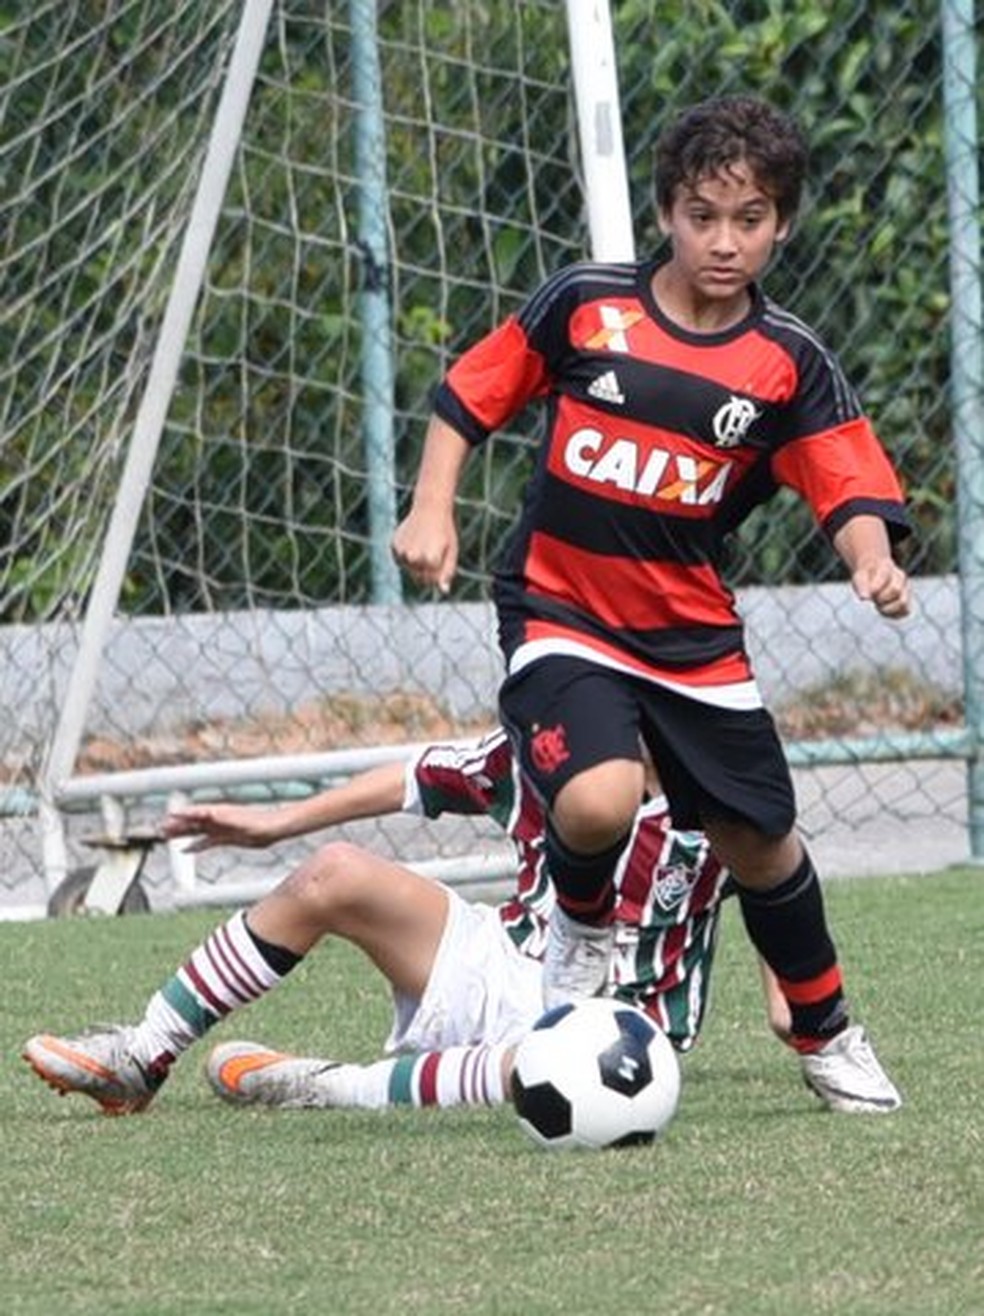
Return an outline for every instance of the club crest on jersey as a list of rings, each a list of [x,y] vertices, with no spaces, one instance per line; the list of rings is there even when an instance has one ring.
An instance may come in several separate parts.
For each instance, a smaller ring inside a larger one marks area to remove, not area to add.
[[[712,419],[712,426],[715,446],[722,448],[732,448],[742,444],[751,426],[761,413],[751,400],[732,394],[727,402],[717,409]]]
[[[571,756],[566,741],[566,731],[562,724],[553,727],[536,729],[531,741],[531,758],[536,769],[540,772],[549,775],[558,770]]]
[[[695,869],[682,863],[673,864],[663,867],[657,862],[653,867],[653,888],[656,901],[663,910],[668,912],[679,906],[688,896],[695,885],[697,874]]]

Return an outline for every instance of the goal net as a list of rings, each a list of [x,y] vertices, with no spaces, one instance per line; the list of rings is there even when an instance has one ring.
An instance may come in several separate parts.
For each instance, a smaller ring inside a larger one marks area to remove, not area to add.
[[[313,787],[309,755],[459,735],[493,720],[500,667],[486,599],[488,576],[529,467],[529,431],[500,432],[467,470],[460,507],[461,571],[452,600],[436,603],[398,579],[388,558],[388,532],[414,470],[432,390],[454,353],[517,306],[547,273],[592,251],[565,9],[553,0],[311,2],[307,0],[39,1],[0,8],[0,258],[5,296],[0,311],[0,884],[19,901],[51,884],[36,817],[43,790],[121,774],[165,769],[262,757],[285,762],[279,793]],[[803,110],[817,133],[818,229],[781,261],[775,291],[845,347],[852,376],[878,409],[930,533],[922,538],[923,569],[938,576],[952,570],[952,521],[934,529],[934,509],[953,501],[940,315],[947,295],[937,7],[926,0],[862,7],[836,0],[826,13],[761,16],[752,5],[613,6],[640,249],[657,243],[649,181],[653,138],[665,110],[714,91],[755,87]],[[793,651],[783,672],[775,650],[763,655],[766,680],[820,683],[878,660],[903,676],[890,719],[908,729],[952,720],[957,634],[952,593],[933,594],[929,631],[871,642],[831,582],[814,596],[801,636],[787,595],[764,600]],[[264,26],[245,109],[174,362],[174,387],[149,400],[163,410],[147,481],[128,511],[135,525],[108,596],[113,620],[80,683],[79,657],[125,500],[135,430],[141,428],[189,238],[198,236],[199,187],[245,22]],[[754,524],[737,558],[736,584],[787,585],[833,571],[810,526],[795,519]],[[906,817],[960,814],[962,793],[928,798],[925,771],[884,787],[862,780],[824,806],[834,816],[888,805]],[[100,795],[95,788],[64,813],[72,864]],[[456,854],[468,836],[425,841]],[[383,829],[369,843],[413,846]],[[887,686],[859,686],[867,707]],[[842,161],[857,148],[859,167],[847,179]],[[863,223],[877,209],[883,217],[871,237]],[[896,351],[884,350],[887,313]]]
[[[138,524],[71,772],[81,774],[256,755],[285,755],[458,734],[494,718],[495,658],[482,595],[489,559],[512,515],[511,491],[526,462],[522,433],[500,435],[465,486],[463,580],[453,609],[407,608],[387,555],[396,486],[411,472],[431,390],[453,351],[503,316],[553,267],[587,251],[563,6],[519,0],[482,6],[386,5],[349,4],[327,5],[275,3]],[[0,728],[4,843],[38,869],[33,807],[79,648],[80,634],[170,295],[231,52],[248,4],[122,0],[109,6],[42,1],[6,24],[0,46],[3,137],[3,426],[0,555],[4,679]],[[380,451],[394,466],[380,482]]]

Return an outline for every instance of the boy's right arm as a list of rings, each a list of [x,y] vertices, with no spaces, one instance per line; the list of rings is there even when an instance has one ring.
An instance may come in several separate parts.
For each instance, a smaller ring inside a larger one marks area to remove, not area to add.
[[[187,852],[198,852],[224,845],[261,849],[279,841],[355,820],[400,812],[404,805],[406,764],[401,760],[395,760],[355,775],[342,784],[302,800],[269,807],[250,805],[224,804],[190,806],[170,811],[161,824],[161,834],[165,839],[193,838]]]
[[[356,820],[410,811],[434,818],[442,812],[465,813],[495,812],[502,792],[511,788],[510,753],[504,733],[500,730],[474,741],[432,746],[412,758],[396,759],[352,776],[342,784],[301,800],[268,807],[224,803],[171,809],[163,821],[159,832],[167,840],[190,838],[189,854],[227,845],[255,849]],[[477,778],[474,769],[479,758],[486,770]],[[425,794],[430,802],[429,807],[422,802]]]
[[[456,429],[435,414],[429,421],[419,472],[415,484],[410,512],[397,527],[392,540],[393,558],[417,583],[435,587],[442,593],[448,593],[457,568],[458,540],[454,514],[454,505],[459,479],[470,449],[468,442]]]

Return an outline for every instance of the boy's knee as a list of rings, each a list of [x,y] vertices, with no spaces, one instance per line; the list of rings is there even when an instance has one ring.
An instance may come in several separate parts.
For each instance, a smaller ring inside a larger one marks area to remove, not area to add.
[[[323,846],[290,875],[283,885],[283,893],[309,911],[321,914],[345,908],[358,899],[362,885],[361,860],[363,852],[351,843],[333,841]]]
[[[557,795],[551,813],[552,822],[560,839],[575,852],[592,853],[606,849],[629,831],[643,796],[644,778],[642,765],[626,761],[615,764],[603,764],[579,774],[568,782]]]
[[[781,837],[768,836],[746,821],[715,819],[706,819],[705,829],[717,857],[730,869],[736,881],[742,886],[766,890],[781,883],[795,871],[805,854],[797,831],[792,831]]]

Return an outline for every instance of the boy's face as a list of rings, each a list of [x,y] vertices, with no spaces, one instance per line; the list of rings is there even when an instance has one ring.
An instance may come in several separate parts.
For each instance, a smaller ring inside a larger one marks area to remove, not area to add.
[[[739,295],[762,273],[772,254],[775,244],[788,234],[789,223],[780,222],[774,199],[759,186],[745,162],[737,162],[726,171],[698,179],[695,184],[678,187],[671,208],[658,214],[661,231],[671,240],[674,264],[698,296],[712,301],[726,301]]]

